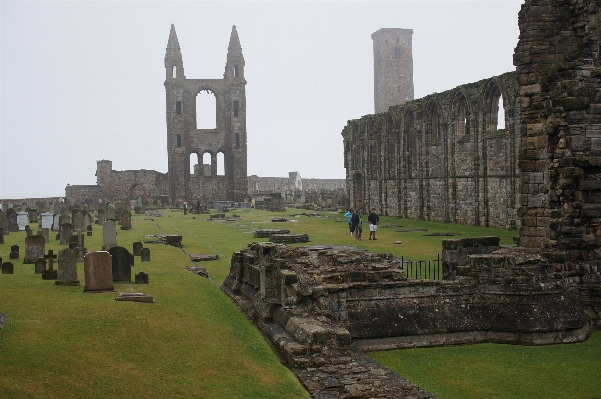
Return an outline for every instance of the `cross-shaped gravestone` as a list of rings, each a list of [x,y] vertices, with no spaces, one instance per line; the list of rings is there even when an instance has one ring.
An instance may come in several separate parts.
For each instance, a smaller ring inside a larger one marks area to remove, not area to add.
[[[45,280],[55,280],[57,279],[58,271],[53,269],[53,262],[57,257],[58,256],[53,253],[53,250],[48,250],[48,254],[44,255],[44,259],[48,259],[48,269],[43,272],[42,275],[42,279]]]
[[[56,259],[57,259],[57,255],[53,254],[53,250],[48,250],[48,254],[43,256],[45,257],[44,258],[48,260],[48,270],[53,270],[53,260]]]

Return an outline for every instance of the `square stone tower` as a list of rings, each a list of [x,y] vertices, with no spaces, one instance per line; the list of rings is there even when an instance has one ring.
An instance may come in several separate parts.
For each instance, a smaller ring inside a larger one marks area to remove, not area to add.
[[[376,113],[386,112],[390,106],[402,104],[414,99],[412,45],[413,29],[389,28],[382,28],[371,35],[373,42],[374,66],[374,87],[375,109]]]

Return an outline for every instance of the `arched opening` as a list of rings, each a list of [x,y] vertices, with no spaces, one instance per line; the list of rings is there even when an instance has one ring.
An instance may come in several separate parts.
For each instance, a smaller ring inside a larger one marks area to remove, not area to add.
[[[465,136],[470,134],[468,119],[468,115],[467,102],[465,95],[461,91],[457,91],[454,102],[453,107],[453,113],[452,118],[453,124],[453,128],[456,140],[461,140]]]
[[[197,176],[198,174],[199,160],[198,154],[194,153],[190,153],[190,175],[193,176]]]
[[[212,154],[208,152],[203,153],[202,164],[202,175],[205,176],[210,176],[211,174]]]
[[[501,129],[505,129],[505,109],[504,104],[503,97],[504,96],[500,95],[497,101],[498,102],[497,123],[497,130]]]
[[[215,95],[208,90],[201,90],[196,97],[196,125],[197,129],[215,129],[217,125],[217,101]]]
[[[426,115],[425,128],[425,132],[428,143],[432,143],[439,140],[438,117],[437,107],[435,102],[432,99],[428,104]]]
[[[222,176],[226,175],[225,174],[225,157],[223,152],[219,152],[218,154],[217,152],[217,175]]]
[[[177,67],[178,66],[174,65],[172,67],[172,78],[176,78],[177,76]]]

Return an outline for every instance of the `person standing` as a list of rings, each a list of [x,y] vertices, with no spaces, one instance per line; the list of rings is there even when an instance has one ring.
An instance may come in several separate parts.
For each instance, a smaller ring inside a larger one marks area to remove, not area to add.
[[[352,222],[351,220],[353,215],[353,208],[350,208],[344,215],[347,219],[347,220],[349,227],[350,234],[352,237],[353,233]]]
[[[370,230],[370,233],[369,240],[372,240],[372,234],[373,236],[373,240],[376,240],[376,234],[377,226],[379,222],[379,217],[377,213],[375,208],[371,208],[373,209],[368,217],[368,221]]]
[[[362,232],[362,226],[361,213],[362,209],[358,209],[355,214],[355,221],[354,225],[355,233],[355,238],[357,241],[361,240]]]
[[[188,205],[187,201],[184,201],[183,206],[184,215],[187,215],[188,209]]]

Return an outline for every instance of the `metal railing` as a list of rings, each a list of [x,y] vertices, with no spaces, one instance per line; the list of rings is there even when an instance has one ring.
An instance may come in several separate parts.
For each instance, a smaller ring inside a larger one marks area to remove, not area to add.
[[[437,255],[437,259],[433,260],[424,260],[414,261],[404,260],[404,257],[401,258],[401,270],[405,270],[407,278],[435,280],[442,280],[442,263],[439,255]]]

